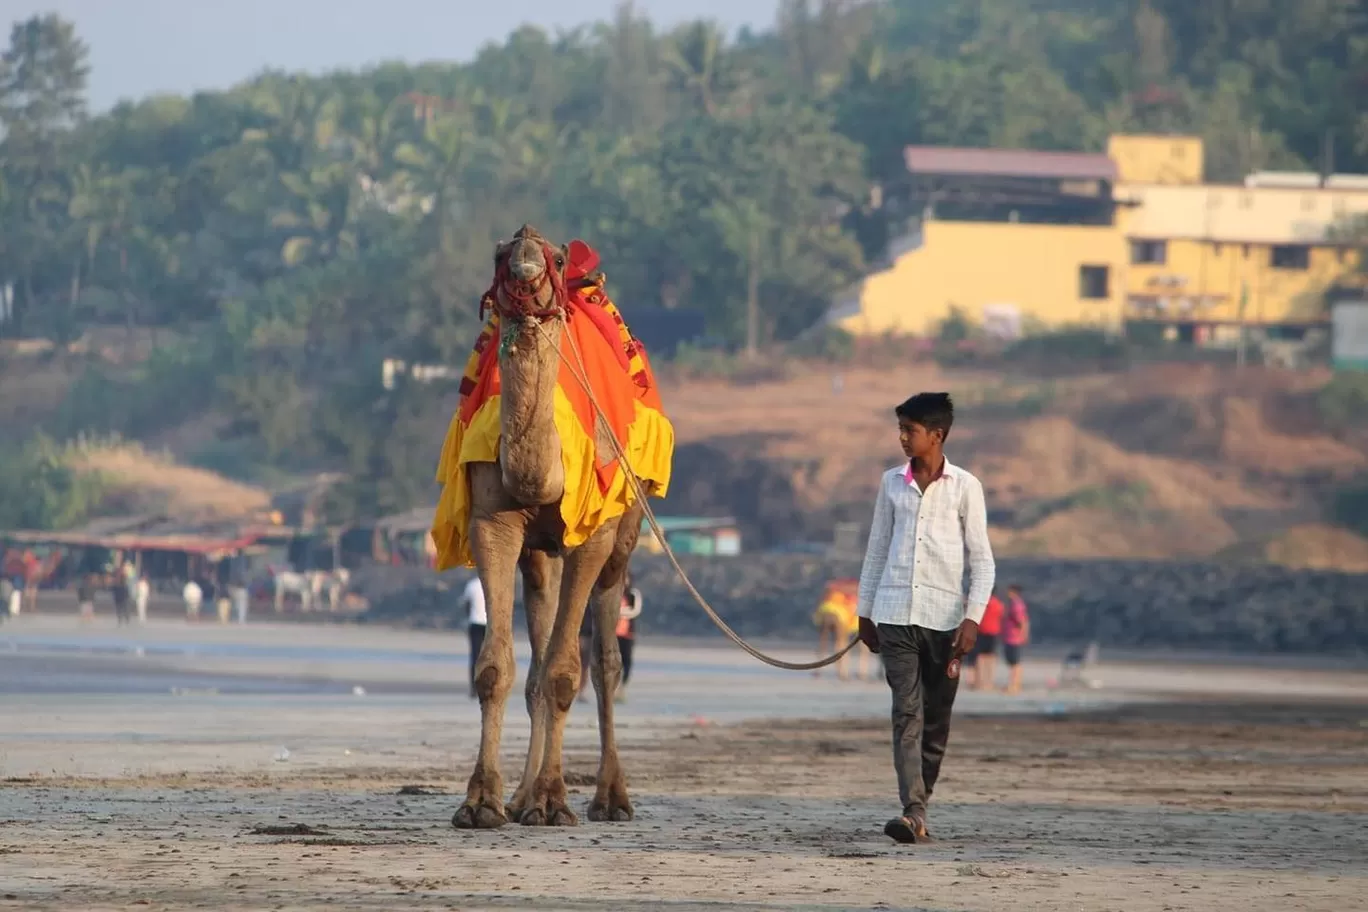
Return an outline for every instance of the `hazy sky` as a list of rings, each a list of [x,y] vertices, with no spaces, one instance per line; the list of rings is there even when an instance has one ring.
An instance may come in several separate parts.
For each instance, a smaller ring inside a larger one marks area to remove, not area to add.
[[[225,88],[267,67],[312,71],[361,66],[387,60],[468,60],[488,41],[500,41],[519,25],[532,22],[552,31],[610,17],[620,0],[45,0],[0,0],[0,24],[7,42],[9,24],[38,13],[56,12],[75,22],[78,32],[90,47],[90,98],[93,110],[104,110],[120,99],[159,92]],[[636,0],[635,6],[661,26],[697,17],[711,18],[732,30],[743,25],[766,26],[772,23],[778,0]]]

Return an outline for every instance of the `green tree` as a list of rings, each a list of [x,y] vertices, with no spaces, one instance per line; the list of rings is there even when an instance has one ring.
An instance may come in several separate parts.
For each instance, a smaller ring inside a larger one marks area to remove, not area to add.
[[[98,510],[106,489],[98,475],[78,473],[68,464],[60,447],[48,437],[39,436],[19,445],[10,445],[0,451],[0,528],[11,529],[50,530],[68,528],[84,521]]]
[[[66,295],[43,283],[53,283],[51,259],[60,248],[65,230],[68,191],[64,171],[72,156],[71,130],[85,118],[86,47],[76,36],[72,24],[55,15],[45,15],[14,24],[8,46],[0,56],[0,157],[9,190],[9,203],[1,230],[21,292],[15,308],[15,318],[22,331],[26,317],[44,300],[49,310],[43,322],[68,336],[72,326],[72,313],[79,291],[78,278],[68,273],[69,284]]]

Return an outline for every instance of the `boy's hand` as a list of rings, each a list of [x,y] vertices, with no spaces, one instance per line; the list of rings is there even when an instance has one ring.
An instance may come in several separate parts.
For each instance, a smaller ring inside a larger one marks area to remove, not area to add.
[[[879,640],[877,627],[871,618],[861,617],[859,620],[859,628],[858,637],[863,644],[873,653],[879,653]]]
[[[952,644],[952,658],[957,659],[967,655],[973,648],[977,639],[979,628],[978,622],[966,618],[961,623],[956,631]]]

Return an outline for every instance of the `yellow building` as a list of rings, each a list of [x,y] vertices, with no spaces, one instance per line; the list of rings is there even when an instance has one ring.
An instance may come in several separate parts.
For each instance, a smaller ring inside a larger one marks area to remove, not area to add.
[[[1239,324],[1299,331],[1328,322],[1325,292],[1356,263],[1354,250],[1335,237],[1336,228],[1351,218],[1368,215],[1368,177],[1254,174],[1241,186],[1204,184],[1202,142],[1196,137],[1113,136],[1106,155],[910,147],[905,154],[908,182],[886,194],[893,213],[908,218],[908,233],[891,244],[889,259],[832,308],[829,321],[855,334],[932,334],[955,308],[971,320],[1012,335],[1024,326],[1058,327],[1086,325],[1118,329],[1128,323],[1160,322],[1197,341]]]
[[[831,313],[840,327],[855,335],[903,334],[931,336],[954,309],[975,323],[1002,327],[1003,334],[1014,336],[1023,324],[1117,326],[1121,318],[1125,290],[1116,282],[1116,264],[1125,260],[1124,240],[1113,226],[1101,226],[937,221],[923,222],[920,247],[897,258],[888,268],[869,275],[851,297]]]
[[[1326,292],[1357,264],[1356,249],[1334,233],[1350,219],[1368,215],[1368,180],[1335,175],[1323,183],[1313,174],[1251,175],[1242,186],[1205,184],[1169,185],[1148,182],[1139,174],[1132,181],[1122,166],[1118,188],[1118,225],[1128,242],[1125,316],[1128,321],[1152,321],[1214,328],[1240,325],[1302,329],[1328,322]]]

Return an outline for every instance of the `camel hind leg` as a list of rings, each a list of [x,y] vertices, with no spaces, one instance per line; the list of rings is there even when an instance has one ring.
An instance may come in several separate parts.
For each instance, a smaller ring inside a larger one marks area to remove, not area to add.
[[[622,662],[616,632],[629,562],[640,533],[642,510],[635,504],[621,520],[611,553],[596,582],[591,599],[595,627],[593,675],[597,697],[601,752],[595,795],[587,809],[590,821],[620,822],[633,820],[634,811],[627,792],[626,780],[616,745],[614,715],[614,702],[622,677]]]
[[[599,728],[599,765],[598,776],[588,814],[591,820],[608,820],[612,822],[631,820],[636,813],[627,794],[627,778],[622,771],[622,761],[617,752],[617,731],[613,721],[613,700],[622,681],[622,656],[617,643],[617,622],[622,610],[622,593],[627,586],[627,567],[642,531],[642,507],[634,504],[618,525],[612,551],[595,584],[591,602],[594,613],[594,688],[598,694]]]
[[[542,674],[541,710],[546,720],[545,748],[541,770],[534,783],[530,802],[521,815],[520,822],[525,825],[574,826],[579,821],[567,803],[567,793],[563,772],[563,747],[565,723],[578,694],[580,677],[579,630],[590,594],[614,549],[618,523],[614,522],[603,527],[564,559],[559,603]]]
[[[556,615],[564,559],[541,551],[524,551],[519,563],[524,583],[524,600],[532,655],[525,686],[525,698],[531,726],[527,755],[521,781],[506,809],[509,820],[518,820],[528,803],[533,785],[541,769],[545,744],[546,717],[541,711],[540,688],[547,650]]]

